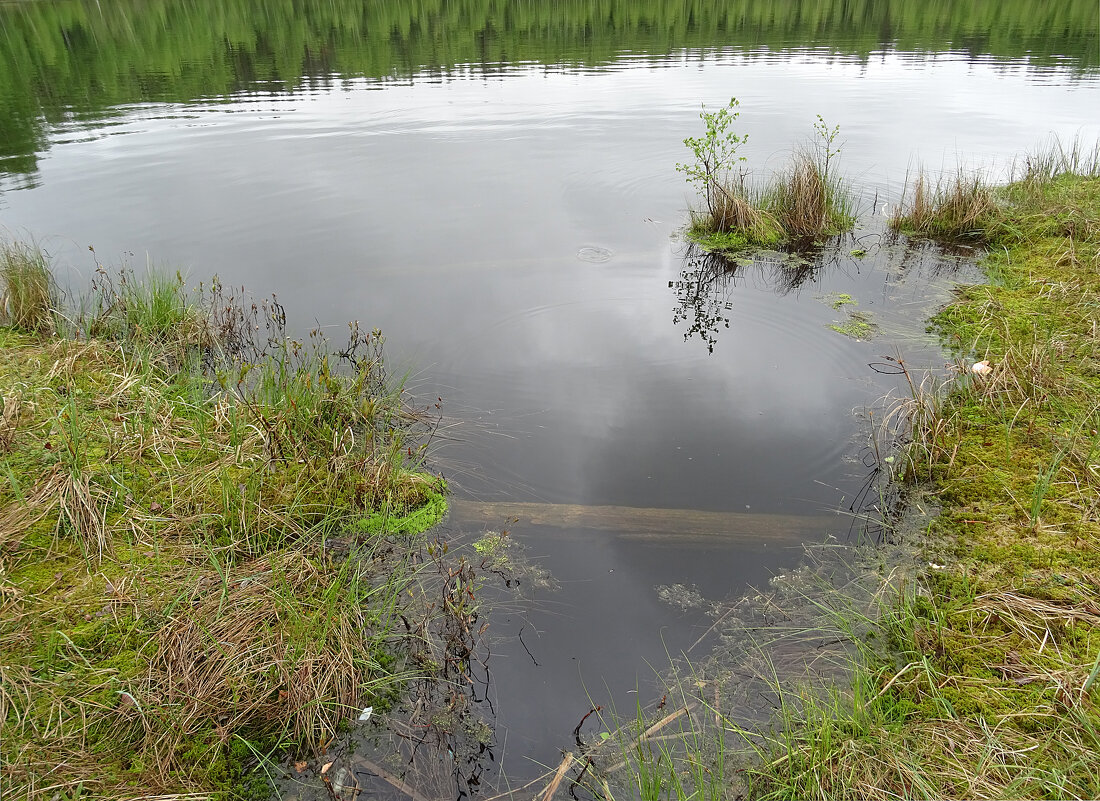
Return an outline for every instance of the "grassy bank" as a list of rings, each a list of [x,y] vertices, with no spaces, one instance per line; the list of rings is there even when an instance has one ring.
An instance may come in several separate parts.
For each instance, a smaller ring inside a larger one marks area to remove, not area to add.
[[[139,797],[194,792],[240,797],[266,792],[260,755],[317,753],[362,707],[386,705],[412,675],[393,627],[412,573],[409,535],[432,526],[446,508],[441,483],[420,469],[426,425],[385,371],[380,334],[350,328],[348,345],[335,349],[317,334],[301,342],[284,336],[282,307],[274,300],[257,305],[234,298],[219,283],[191,292],[178,277],[99,270],[90,292],[75,302],[61,303],[46,257],[33,247],[7,243],[0,254],[4,317],[0,329],[0,703],[3,796],[24,798]]]
[[[914,425],[912,440],[899,462],[900,480],[929,483],[942,508],[928,532],[944,553],[872,623],[872,633],[889,644],[890,658],[866,646],[857,665],[854,691],[832,705],[814,703],[762,747],[762,764],[751,771],[757,797],[844,798],[1094,798],[1100,796],[1100,511],[1100,173],[1096,159],[1057,151],[1029,160],[1025,174],[1007,188],[956,180],[931,203],[920,196],[898,226],[940,235],[966,235],[989,244],[988,285],[966,287],[935,319],[935,326],[960,356],[960,370],[943,394],[916,389],[906,409]]]
[[[908,379],[912,394],[888,413],[876,445],[880,464],[910,503],[910,513],[895,520],[903,546],[846,557],[808,550],[807,563],[754,596],[714,611],[720,641],[714,656],[675,672],[666,696],[628,722],[613,714],[599,722],[609,730],[579,750],[585,760],[580,780],[596,797],[658,799],[1100,798],[1100,430],[1100,159],[1095,151],[1056,147],[1025,160],[1010,186],[994,186],[978,176],[955,175],[935,185],[924,179],[911,185],[893,227],[914,235],[985,244],[988,284],[964,287],[932,323],[957,357],[957,369],[944,380],[912,375],[899,358],[892,365]]]

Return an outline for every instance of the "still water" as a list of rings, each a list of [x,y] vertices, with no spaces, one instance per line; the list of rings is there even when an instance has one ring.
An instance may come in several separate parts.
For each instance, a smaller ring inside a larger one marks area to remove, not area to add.
[[[493,618],[494,764],[517,780],[555,764],[590,701],[630,708],[662,663],[698,637],[700,620],[663,602],[657,587],[683,583],[714,599],[738,594],[798,560],[800,542],[849,537],[866,475],[867,414],[897,382],[867,366],[899,353],[915,366],[943,365],[922,321],[948,294],[957,266],[924,248],[885,237],[883,223],[913,166],[1010,168],[1013,157],[1051,135],[1094,141],[1100,133],[1100,13],[1094,0],[937,3],[821,0],[533,3],[522,0],[429,0],[419,3],[166,0],[0,3],[0,227],[43,244],[81,285],[99,259],[156,264],[278,295],[298,330],[320,323],[337,339],[347,319],[383,329],[391,364],[408,371],[409,389],[426,399],[443,398],[448,425],[433,465],[449,478],[457,500],[451,526],[460,532],[504,524],[558,583]],[[842,168],[861,194],[861,225],[796,272],[766,256],[724,271],[693,252],[678,237],[693,197],[674,165],[688,156],[681,140],[700,132],[700,103],[715,108],[737,96],[747,168],[764,177],[810,136],[817,113],[841,128]],[[671,522],[663,535],[591,524],[592,507],[638,509],[727,514],[729,536],[699,536]],[[837,333],[854,305],[834,306],[845,293],[879,326],[870,341]],[[558,523],[535,524],[504,503],[535,504]]]

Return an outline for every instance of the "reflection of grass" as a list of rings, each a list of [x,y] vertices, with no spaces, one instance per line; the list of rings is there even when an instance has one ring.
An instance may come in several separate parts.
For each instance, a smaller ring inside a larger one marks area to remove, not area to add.
[[[180,280],[129,278],[101,286],[73,327],[96,336],[42,338],[35,323],[0,330],[0,642],[0,722],[5,750],[4,787],[23,798],[136,796],[220,790],[240,795],[266,791],[249,772],[255,756],[280,745],[319,751],[362,706],[387,704],[409,675],[391,635],[398,605],[410,578],[404,559],[413,541],[402,537],[436,523],[445,508],[440,481],[420,471],[419,422],[384,371],[380,338],[354,330],[346,352],[355,364],[340,371],[320,339],[296,343],[270,327],[271,340],[244,346],[258,322],[239,306],[185,293]]]

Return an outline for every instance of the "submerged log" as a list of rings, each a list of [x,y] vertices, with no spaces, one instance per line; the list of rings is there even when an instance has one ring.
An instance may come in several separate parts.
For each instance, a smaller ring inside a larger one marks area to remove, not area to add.
[[[621,537],[648,540],[672,539],[745,544],[781,543],[786,545],[822,541],[830,534],[846,536],[852,520],[836,514],[807,516],[704,511],[700,510],[512,502],[481,502],[451,499],[450,521],[460,526],[480,525],[489,528],[509,526],[514,519],[524,525],[608,532]]]

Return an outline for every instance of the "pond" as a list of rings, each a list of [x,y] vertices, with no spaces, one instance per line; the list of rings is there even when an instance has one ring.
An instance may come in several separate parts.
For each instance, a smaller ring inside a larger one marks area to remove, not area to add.
[[[798,561],[801,543],[852,539],[875,499],[867,497],[869,416],[899,380],[870,366],[899,356],[918,369],[945,363],[924,321],[966,272],[957,259],[887,235],[884,223],[913,168],[987,167],[1004,175],[1019,154],[1050,136],[1093,142],[1100,133],[1100,13],[1094,0],[979,0],[930,4],[881,0],[634,1],[427,0],[417,3],[301,0],[121,0],[0,3],[0,225],[10,235],[37,239],[82,285],[99,260],[159,265],[280,297],[297,331],[319,323],[337,339],[350,319],[385,332],[388,355],[415,396],[442,404],[445,421],[433,459],[455,493],[450,527],[468,535],[503,526],[556,581],[492,617],[493,776],[523,781],[556,764],[580,717],[595,703],[631,710],[658,670],[706,629],[698,612],[667,601],[677,584],[712,598],[734,597]],[[840,128],[841,168],[860,194],[860,225],[798,265],[765,253],[725,266],[688,247],[680,235],[695,197],[675,165],[689,156],[681,140],[701,133],[700,104],[715,109],[738,97],[745,164],[758,177],[782,168],[792,151],[809,140],[817,114]],[[875,330],[849,327],[857,308]]]

